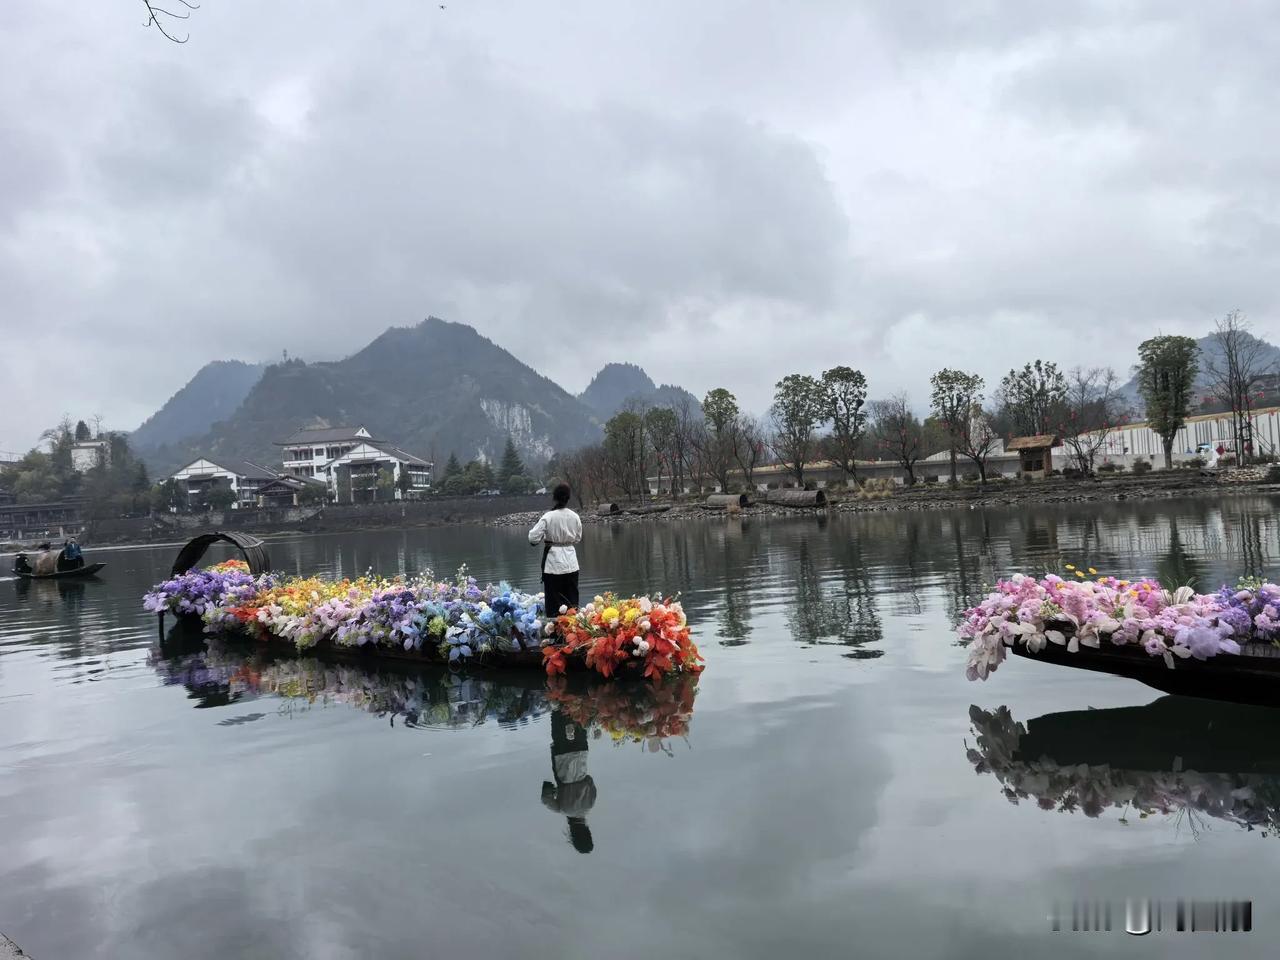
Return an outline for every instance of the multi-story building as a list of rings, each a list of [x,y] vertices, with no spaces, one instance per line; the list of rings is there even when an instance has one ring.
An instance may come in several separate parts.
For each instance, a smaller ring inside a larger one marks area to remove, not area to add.
[[[171,475],[172,479],[185,485],[191,506],[206,502],[209,491],[218,486],[228,487],[235,496],[232,508],[253,507],[258,505],[259,489],[274,480],[277,475],[266,468],[251,462],[221,458],[216,461],[206,456],[193,461]]]
[[[276,445],[282,447],[282,463],[284,473],[300,477],[314,478],[330,482],[328,464],[353,450],[357,445],[374,438],[364,426],[355,427],[317,428],[300,429],[284,440],[276,441]]]
[[[417,499],[430,491],[432,480],[433,464],[383,441],[365,440],[329,463],[326,470],[333,497],[338,502],[365,502],[381,499]]]

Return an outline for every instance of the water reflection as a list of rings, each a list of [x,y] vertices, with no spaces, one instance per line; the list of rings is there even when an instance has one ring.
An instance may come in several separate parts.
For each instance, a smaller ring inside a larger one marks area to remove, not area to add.
[[[184,687],[198,710],[272,697],[281,701],[277,712],[293,716],[339,704],[386,718],[390,726],[411,730],[466,730],[492,721],[504,729],[523,727],[550,713],[552,780],[541,783],[541,803],[566,819],[568,841],[579,853],[590,853],[595,844],[586,817],[597,800],[597,787],[587,767],[590,740],[607,738],[614,743],[641,743],[647,752],[673,755],[672,739],[687,740],[697,686],[696,677],[682,677],[663,684],[632,681],[605,681],[584,674],[547,680],[540,672],[508,671],[492,676],[470,676],[435,666],[383,669],[363,663],[332,663],[312,657],[277,658],[231,641],[204,638],[197,626],[179,622],[151,653],[150,662],[163,684]],[[237,726],[266,718],[266,712],[251,712],[219,721],[219,726]]]
[[[989,712],[972,705],[970,715],[974,746],[966,745],[968,759],[978,773],[994,775],[1010,803],[1032,800],[1043,810],[1099,817],[1110,808],[1123,824],[1162,813],[1197,836],[1213,820],[1220,820],[1268,835],[1280,827],[1280,711],[1168,695],[1144,706],[1047,714],[1025,724],[1015,721],[1007,706]]]
[[[543,781],[540,800],[548,809],[565,816],[567,823],[567,836],[572,846],[580,853],[589,853],[595,847],[590,829],[586,822],[586,815],[596,803],[597,791],[594,781],[587,771],[588,745],[587,730],[579,725],[563,710],[555,710],[551,719],[552,738],[551,755],[553,781]]]

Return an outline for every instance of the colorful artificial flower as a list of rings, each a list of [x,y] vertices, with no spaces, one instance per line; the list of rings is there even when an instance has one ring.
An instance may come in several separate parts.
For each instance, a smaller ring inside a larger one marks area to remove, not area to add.
[[[1070,653],[1106,642],[1117,645],[1135,644],[1173,669],[1176,659],[1206,659],[1221,653],[1239,654],[1241,642],[1252,640],[1280,641],[1280,586],[1252,583],[1206,595],[1197,594],[1188,586],[1169,591],[1153,580],[1122,581],[1112,577],[1071,581],[1050,574],[1042,579],[1018,575],[998,583],[995,591],[978,605],[966,611],[957,632],[969,642],[966,672],[970,679],[984,679],[1004,661],[1006,648],[1020,643],[1034,653],[1049,643],[1065,646]]]
[[[606,677],[631,664],[651,680],[673,673],[701,671],[702,663],[679,602],[640,598],[622,599],[600,596],[580,612],[565,607],[557,618],[545,615],[543,594],[525,594],[505,584],[481,586],[462,569],[453,581],[436,581],[429,575],[412,579],[368,577],[332,581],[317,577],[251,576],[242,561],[230,561],[202,570],[194,570],[161,583],[144,597],[145,610],[201,617],[208,632],[239,631],[261,639],[276,638],[290,641],[300,651],[317,645],[393,647],[428,652],[452,663],[541,651],[548,674],[560,673],[573,658]]]

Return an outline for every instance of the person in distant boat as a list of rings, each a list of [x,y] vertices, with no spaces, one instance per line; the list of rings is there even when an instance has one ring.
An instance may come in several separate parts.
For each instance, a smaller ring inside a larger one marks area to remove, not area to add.
[[[18,553],[15,558],[13,566],[13,571],[15,575],[29,575],[34,571],[26,553]]]
[[[65,541],[59,557],[59,570],[68,570],[77,569],[84,566],[84,561],[81,549],[73,536]]]
[[[552,740],[551,751],[554,782],[543,781],[541,799],[546,808],[566,816],[568,841],[580,853],[590,853],[594,847],[593,838],[585,817],[594,805],[597,797],[597,790],[593,780],[587,772],[587,731],[558,709],[551,714]]]
[[[580,517],[568,507],[572,491],[568,484],[560,483],[553,490],[553,509],[544,514],[528,534],[530,545],[544,544],[541,570],[544,589],[544,609],[548,617],[556,617],[561,607],[576,608],[579,603],[579,566],[574,544],[581,542],[582,526]]]

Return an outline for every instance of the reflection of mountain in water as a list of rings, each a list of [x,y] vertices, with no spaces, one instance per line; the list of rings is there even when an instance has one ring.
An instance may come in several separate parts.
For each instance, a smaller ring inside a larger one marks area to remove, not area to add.
[[[1267,833],[1280,825],[1280,712],[1264,709],[1168,695],[1146,706],[1049,714],[1024,724],[1016,722],[1006,706],[990,712],[971,706],[970,717],[976,745],[966,751],[977,772],[994,774],[1011,804],[1032,799],[1041,809],[1097,817],[1110,807],[1117,810],[1123,822],[1132,811],[1142,818],[1155,814],[1174,814],[1195,832],[1210,817]]]

